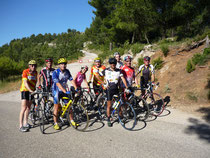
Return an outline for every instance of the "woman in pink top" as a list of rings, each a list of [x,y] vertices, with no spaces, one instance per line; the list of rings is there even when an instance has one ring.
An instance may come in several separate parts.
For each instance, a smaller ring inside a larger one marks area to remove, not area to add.
[[[81,88],[81,85],[83,81],[84,81],[89,91],[88,81],[87,83],[86,76],[86,72],[88,71],[88,67],[86,65],[85,67],[81,67],[81,72],[80,70],[74,78],[76,85],[78,88]]]

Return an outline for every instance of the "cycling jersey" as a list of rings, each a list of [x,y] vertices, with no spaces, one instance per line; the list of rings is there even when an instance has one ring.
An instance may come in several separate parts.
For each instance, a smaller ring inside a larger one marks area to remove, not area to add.
[[[102,71],[106,69],[107,68],[103,65],[99,68],[96,67],[98,66],[93,66],[91,69],[91,74],[94,75],[93,82],[93,84],[100,86],[101,84],[101,83],[96,77],[96,75],[99,75],[99,77],[103,82],[104,78],[102,72]]]
[[[120,79],[123,75],[121,70],[116,68],[115,70],[110,69],[112,68],[109,68],[105,69],[102,73],[105,78],[106,82],[109,87],[109,89],[118,89],[118,84]]]
[[[67,88],[67,82],[68,80],[72,81],[73,79],[69,70],[67,69],[63,70],[65,71],[63,72],[62,73],[60,69],[58,69],[54,71],[52,76],[53,84],[52,89],[53,87],[53,91],[62,91],[57,87],[56,83],[60,83],[64,89]]]
[[[125,66],[121,67],[122,72],[124,77],[126,80],[127,84],[129,87],[132,86],[132,82],[135,78],[135,72],[134,68],[130,67],[126,66],[128,65],[123,65]],[[125,89],[125,86],[122,82],[122,85]]]
[[[77,75],[76,79],[75,80],[76,85],[77,87],[81,87],[81,85],[84,79],[86,79],[86,75],[81,73],[82,72],[78,72]]]
[[[37,78],[37,71],[33,72],[32,71],[31,73],[29,69],[25,69],[22,74],[22,82],[20,90],[21,92],[24,91],[30,91],[25,87],[24,80],[25,80],[27,81],[28,85],[32,91],[34,91],[36,86]]]
[[[72,81],[73,79],[69,70],[67,69],[63,70],[65,71],[63,72],[59,69],[57,69],[53,72],[52,77],[53,83],[52,90],[54,99],[54,103],[57,104],[59,103],[60,97],[63,94],[62,90],[60,90],[56,84],[56,83],[60,83],[65,90],[68,86],[67,87],[67,82],[68,80]]]
[[[153,75],[155,73],[153,65],[149,64],[147,68],[144,64],[140,66],[139,69],[139,73],[141,74],[141,78],[142,78],[147,82],[151,80],[152,73]]]
[[[44,68],[40,71],[40,73],[39,77],[43,77],[43,86],[47,89],[45,90],[50,90],[50,89],[52,85],[52,74],[55,69],[54,68],[50,68],[50,69],[46,67]]]

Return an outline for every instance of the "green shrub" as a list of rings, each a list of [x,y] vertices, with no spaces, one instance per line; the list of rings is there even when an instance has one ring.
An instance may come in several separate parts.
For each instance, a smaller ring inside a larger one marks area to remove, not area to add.
[[[210,48],[206,48],[206,50],[205,48],[203,54],[197,53],[193,55],[192,59],[192,63],[195,65],[205,65],[210,58]]]
[[[210,52],[210,48],[205,48],[203,54],[204,56],[208,56],[209,59]]]
[[[199,66],[201,62],[202,64],[204,61],[204,56],[201,54],[199,53],[197,53],[193,55],[192,59],[192,63],[195,65],[199,64]]]
[[[155,68],[156,69],[158,70],[162,68],[163,66],[163,62],[164,62],[161,57],[157,57],[159,58],[153,60],[152,63],[152,64]]]
[[[143,63],[144,65],[144,59],[142,58],[138,58],[138,66],[142,65]]]
[[[144,46],[143,44],[136,43],[132,45],[131,48],[132,53],[135,55],[139,53],[143,50]]]
[[[168,55],[169,49],[169,45],[165,44],[162,44],[160,47],[165,57]]]
[[[187,63],[186,68],[187,72],[190,73],[194,71],[195,69],[194,63],[193,65],[190,59],[189,59]]]

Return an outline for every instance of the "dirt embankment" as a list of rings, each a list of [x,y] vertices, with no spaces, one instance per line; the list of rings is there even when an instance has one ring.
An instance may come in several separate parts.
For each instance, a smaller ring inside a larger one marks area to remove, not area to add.
[[[178,108],[187,112],[198,113],[201,109],[205,108],[210,110],[210,103],[208,99],[208,95],[210,87],[209,83],[210,77],[210,61],[203,67],[196,66],[195,72],[188,73],[186,70],[187,61],[196,53],[200,53],[203,52],[204,46],[199,47],[194,49],[188,52],[181,52],[180,55],[175,55],[177,50],[175,49],[171,49],[167,57],[163,57],[162,52],[158,52],[151,58],[157,58],[158,56],[162,56],[164,61],[164,65],[162,69],[156,72],[157,78],[161,85],[158,91],[163,97],[170,96],[170,101],[169,105],[175,108]]]

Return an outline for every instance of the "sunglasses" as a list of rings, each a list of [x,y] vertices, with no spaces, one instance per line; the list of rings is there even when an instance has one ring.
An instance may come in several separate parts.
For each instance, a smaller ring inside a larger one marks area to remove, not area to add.
[[[30,65],[33,67],[37,67],[38,66],[34,64]]]

